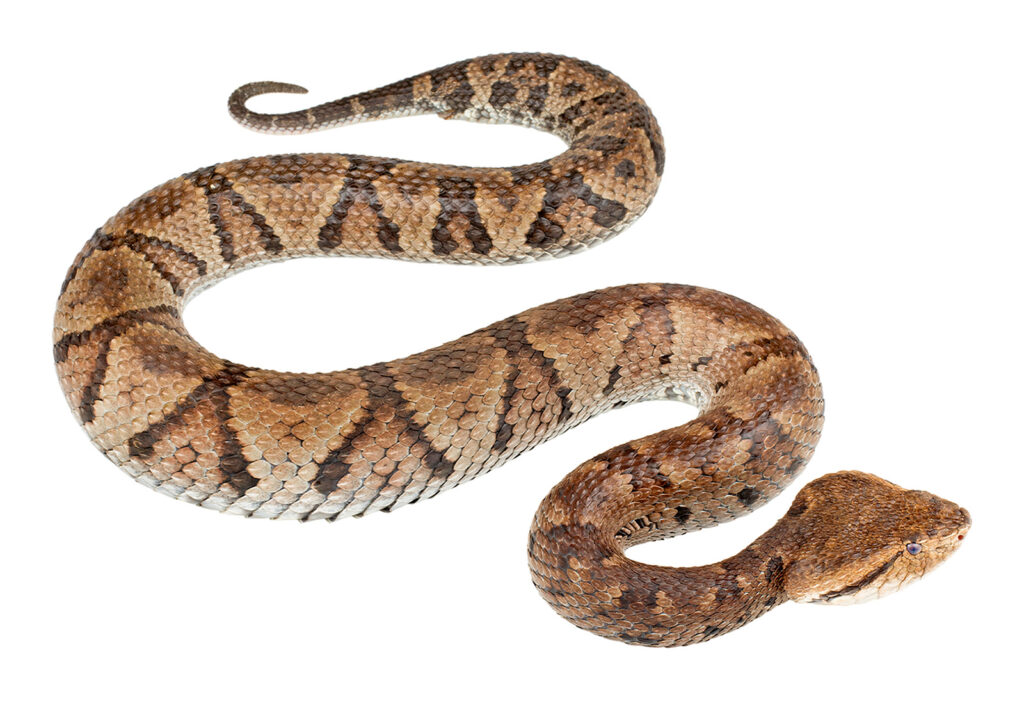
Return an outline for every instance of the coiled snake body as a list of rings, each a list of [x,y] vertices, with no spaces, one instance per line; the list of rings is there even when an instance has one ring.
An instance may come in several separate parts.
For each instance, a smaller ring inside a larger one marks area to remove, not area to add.
[[[653,567],[624,557],[627,546],[722,523],[762,505],[790,483],[810,457],[821,431],[823,403],[817,373],[800,341],[776,319],[746,303],[719,292],[672,284],[641,284],[599,290],[537,307],[433,349],[406,358],[347,371],[303,375],[244,367],[216,357],[193,340],[181,323],[181,309],[192,295],[221,278],[256,264],[307,255],[355,255],[438,262],[503,263],[560,256],[605,240],[643,213],[656,191],[665,161],[661,132],[647,106],[629,86],[603,69],[575,59],[539,54],[507,54],[465,61],[342,100],[292,114],[260,115],[245,108],[247,98],[270,91],[301,92],[302,88],[280,83],[251,83],[232,94],[229,110],[244,125],[264,131],[304,132],[367,119],[422,113],[533,126],[561,136],[570,147],[542,163],[510,168],[463,168],[349,155],[311,154],[253,158],[210,166],[176,178],[137,199],[100,228],[75,260],[62,287],[55,319],[54,352],[63,393],[94,443],[129,475],[159,491],[214,509],[269,518],[328,519],[398,508],[467,481],[603,410],[649,398],[675,398],[700,407],[698,419],[608,451],[572,471],[541,504],[529,536],[530,571],[545,600],[578,626],[627,642],[665,646],[699,642],[742,625],[783,601],[865,599],[920,574],[950,553],[967,528],[967,513],[945,501],[856,472],[818,479],[801,492],[787,517],[743,552],[716,565],[693,568]],[[854,548],[844,548],[850,523],[875,509],[884,528],[861,527]],[[926,552],[909,553],[910,541]]]

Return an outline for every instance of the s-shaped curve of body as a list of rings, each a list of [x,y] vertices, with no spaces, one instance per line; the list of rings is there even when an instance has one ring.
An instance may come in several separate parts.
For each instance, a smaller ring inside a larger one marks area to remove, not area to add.
[[[820,434],[823,404],[818,377],[805,348],[786,327],[756,307],[719,292],[674,284],[638,284],[600,290],[542,305],[425,352],[353,370],[305,375],[246,367],[216,357],[192,339],[181,322],[182,308],[195,293],[224,277],[257,264],[310,255],[372,256],[429,262],[508,263],[565,255],[612,237],[645,211],[658,186],[665,159],[661,131],[644,101],[622,80],[590,63],[548,54],[505,54],[463,61],[381,88],[302,111],[277,115],[254,114],[244,103],[264,92],[305,92],[290,83],[253,83],[236,90],[228,105],[240,123],[261,131],[306,132],[363,120],[426,113],[470,120],[526,124],[565,139],[569,149],[541,163],[507,168],[467,168],[352,155],[312,154],[272,156],[216,164],[173,179],[135,200],[98,230],[75,260],[63,284],[55,316],[54,351],[61,386],[75,415],[99,449],[136,480],[181,500],[251,517],[329,519],[397,508],[466,482],[606,409],[646,399],[674,398],[696,405],[702,413],[687,424],[612,449],[572,471],[540,505],[529,538],[532,577],[547,602],[576,625],[625,642],[663,646],[695,643],[738,627],[785,600],[856,601],[886,592],[924,573],[955,549],[970,523],[965,510],[925,493],[904,490],[873,476],[850,472],[826,476],[804,487],[786,517],[742,553],[714,565],[692,568],[654,567],[624,557],[628,546],[726,522],[763,504],[790,483],[810,457]]]

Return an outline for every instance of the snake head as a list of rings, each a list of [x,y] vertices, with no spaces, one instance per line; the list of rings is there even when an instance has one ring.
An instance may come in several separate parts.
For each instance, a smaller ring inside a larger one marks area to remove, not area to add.
[[[972,523],[968,512],[955,504],[923,491],[905,489],[873,475],[851,471],[830,474],[811,482],[799,492],[791,508],[780,524],[785,549],[798,554],[789,561],[785,576],[785,588],[791,599],[800,602],[843,604],[867,601],[889,594],[918,579],[948,558],[959,546]]]

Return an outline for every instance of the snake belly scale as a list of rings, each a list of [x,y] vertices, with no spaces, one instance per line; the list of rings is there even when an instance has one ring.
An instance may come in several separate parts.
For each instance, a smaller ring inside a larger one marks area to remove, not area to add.
[[[305,92],[290,83],[252,83],[236,90],[228,104],[235,119],[256,130],[300,133],[358,121],[415,114],[526,125],[557,134],[569,147],[543,163],[504,168],[468,168],[353,155],[313,154],[270,156],[222,163],[175,178],[135,200],[96,231],[74,262],[62,286],[55,317],[54,354],[62,389],[75,415],[99,449],[137,481],[181,500],[245,516],[330,520],[399,508],[468,481],[599,412],[655,397],[683,400],[701,409],[695,421],[606,451],[569,474],[541,504],[529,537],[532,578],[549,604],[580,627],[630,643],[665,646],[703,641],[741,625],[785,600],[845,600],[919,575],[954,549],[970,521],[957,506],[856,472],[828,476],[804,488],[787,518],[736,557],[703,568],[658,568],[625,558],[627,546],[722,523],[762,505],[790,483],[810,457],[821,431],[823,404],[818,376],[805,348],[789,330],[762,310],[720,292],[673,284],[637,284],[590,292],[531,309],[426,352],[353,370],[305,375],[242,366],[215,356],[193,340],[181,322],[182,308],[195,293],[229,275],[258,264],[311,255],[375,256],[412,261],[497,264],[558,257],[604,241],[642,215],[656,192],[665,162],[659,125],[635,91],[613,74],[581,60],[543,54],[504,54],[463,61],[342,100],[289,114],[261,115],[246,108],[247,99],[265,92]],[[900,516],[901,538],[931,543],[926,559],[891,553],[889,532],[857,562],[826,568],[807,554],[822,546],[805,532],[823,533],[855,508],[828,496],[861,491]]]

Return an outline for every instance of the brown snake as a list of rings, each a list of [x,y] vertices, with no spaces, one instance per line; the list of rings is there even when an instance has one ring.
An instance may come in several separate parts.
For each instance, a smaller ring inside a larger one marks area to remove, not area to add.
[[[228,105],[240,123],[261,131],[306,132],[363,120],[431,112],[459,119],[524,124],[564,138],[569,149],[541,163],[509,168],[465,168],[350,155],[313,154],[273,156],[217,164],[173,179],[135,200],[98,230],[79,254],[64,281],[55,316],[54,351],[60,382],[69,404],[97,447],[136,480],[184,501],[251,517],[329,519],[397,508],[465,482],[605,410],[644,399],[675,398],[697,406],[701,414],[689,423],[609,450],[572,471],[541,504],[529,535],[529,559],[533,580],[547,601],[574,624],[603,636],[651,646],[686,645],[735,629],[784,601],[852,601],[880,595],[922,575],[954,551],[970,524],[966,511],[949,502],[854,471],[829,475],[806,485],[783,520],[740,553],[714,565],[686,568],[652,566],[629,560],[623,550],[633,545],[724,523],[765,503],[791,482],[813,453],[821,429],[823,405],[818,375],[803,345],[786,327],[759,309],[720,292],[672,284],[638,284],[595,291],[537,307],[430,350],[390,362],[340,372],[299,374],[244,367],[216,357],[191,338],[180,320],[184,304],[198,291],[235,272],[262,263],[309,255],[372,256],[431,262],[506,263],[565,255],[605,240],[642,215],[657,189],[665,159],[660,129],[645,103],[627,84],[601,68],[575,59],[541,54],[507,54],[464,61],[306,111],[271,116],[248,111],[245,101],[264,92],[304,92],[282,83],[254,83],[236,90]]]

